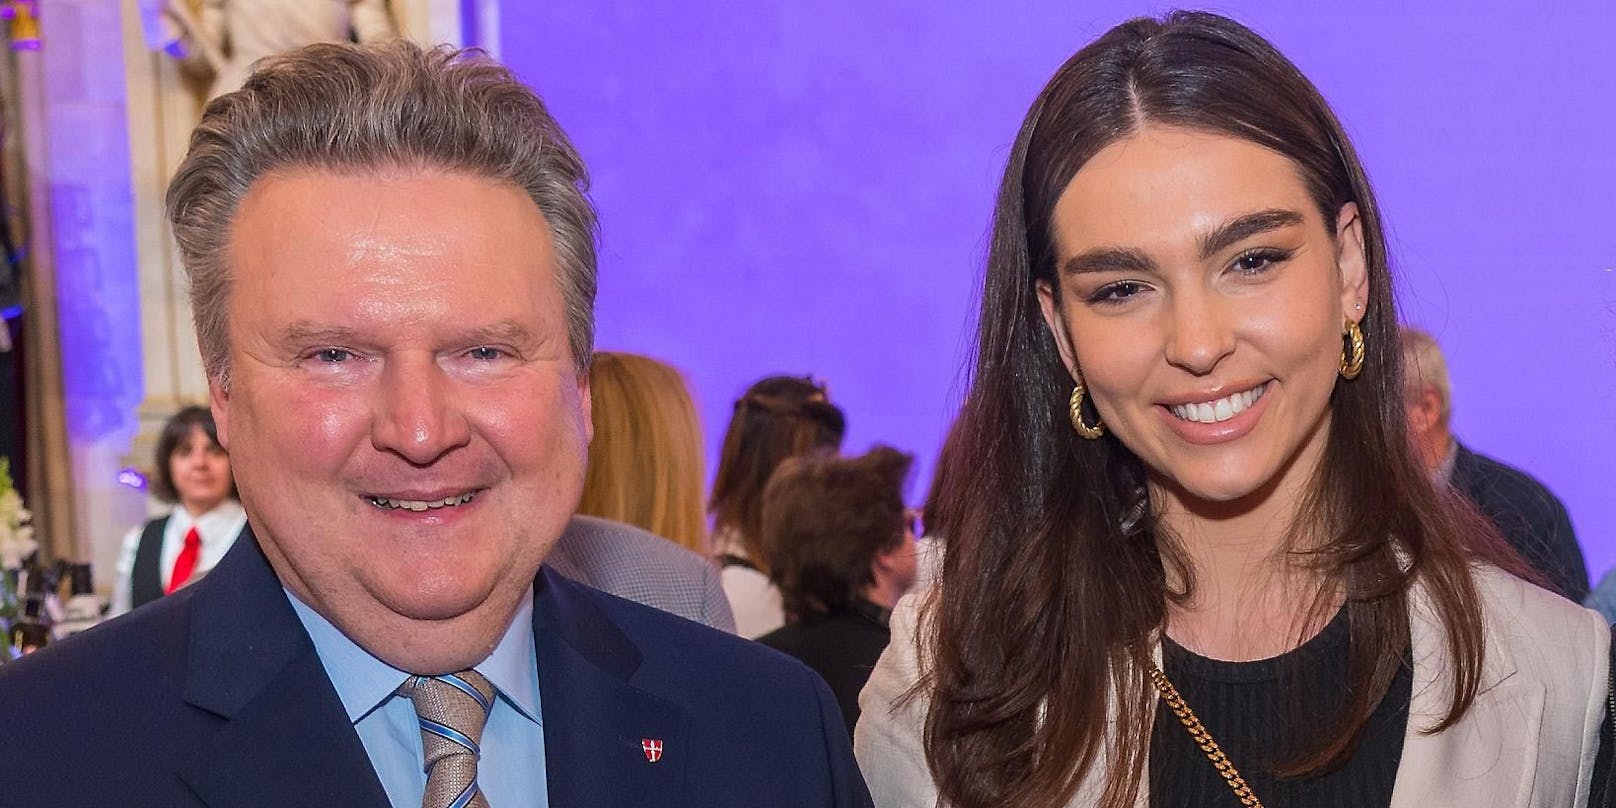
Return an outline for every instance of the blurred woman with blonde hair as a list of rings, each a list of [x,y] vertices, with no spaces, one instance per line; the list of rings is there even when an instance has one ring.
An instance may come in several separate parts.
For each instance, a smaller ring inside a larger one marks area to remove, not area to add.
[[[689,392],[680,371],[657,360],[630,353],[599,351],[594,354],[590,374],[594,436],[590,445],[588,471],[578,512],[638,526],[703,555],[709,555],[704,506],[701,426]]]

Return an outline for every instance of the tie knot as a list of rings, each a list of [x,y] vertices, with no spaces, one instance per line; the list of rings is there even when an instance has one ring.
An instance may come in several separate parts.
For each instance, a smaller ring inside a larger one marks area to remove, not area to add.
[[[416,710],[423,743],[423,770],[428,776],[423,804],[427,808],[487,808],[487,803],[476,783],[477,761],[480,756],[480,736],[496,695],[495,689],[486,678],[472,670],[435,677],[412,677],[399,688],[399,693],[409,698]]]
[[[487,679],[472,669],[462,672],[434,677],[415,677],[405,683],[401,690],[411,701],[422,724],[423,732],[434,733],[465,748],[473,754],[477,754],[480,736],[495,696],[495,689]]]
[[[197,527],[194,525],[189,528],[184,537],[184,547],[188,548],[200,546],[201,541],[199,531]]]

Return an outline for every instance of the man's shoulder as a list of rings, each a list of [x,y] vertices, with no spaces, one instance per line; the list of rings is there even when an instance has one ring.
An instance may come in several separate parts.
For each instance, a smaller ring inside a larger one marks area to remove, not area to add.
[[[560,575],[600,590],[700,622],[732,630],[733,622],[718,582],[718,570],[704,558],[671,541],[634,526],[588,516],[574,516],[545,562]]]
[[[548,574],[539,595],[551,624],[566,637],[544,637],[545,623],[539,625],[539,679],[545,694],[546,727],[571,738],[570,729],[611,725],[653,728],[667,743],[668,755],[681,754],[685,782],[700,789],[702,805],[868,805],[868,798],[852,758],[840,712],[827,684],[805,664],[762,645]],[[610,758],[586,740],[551,749],[547,750],[586,770]],[[644,737],[638,729],[625,733],[631,740]],[[612,767],[610,777],[625,773]]]
[[[183,649],[187,642],[189,593],[181,592],[140,609],[117,617],[52,645],[44,650],[0,667],[0,692],[15,693],[32,688],[57,690],[74,681],[96,682],[98,690],[136,684],[132,675],[153,669],[169,670],[174,667],[173,661],[184,659]],[[112,672],[120,672],[118,676],[108,679]]]
[[[1545,485],[1526,471],[1461,445],[1459,449],[1459,461],[1456,465],[1457,476],[1456,483],[1484,509],[1496,503],[1507,504],[1516,509],[1551,512],[1564,510],[1563,504]]]
[[[757,643],[615,595],[584,586],[577,586],[575,592],[590,599],[626,637],[632,640],[643,656],[642,666],[656,669],[658,676],[682,670],[698,674],[703,680],[748,679],[759,676],[795,676],[808,673],[807,669],[795,660]]]
[[[573,562],[586,567],[591,575],[608,575],[632,571],[612,562],[624,560],[649,561],[662,568],[674,568],[700,577],[710,565],[704,558],[669,540],[632,525],[584,515],[575,515],[557,542],[557,549]]]
[[[551,601],[572,612],[562,641],[593,662],[589,668],[568,667],[578,673],[622,676],[625,685],[678,711],[686,719],[689,730],[708,744],[739,755],[756,743],[794,743],[817,735],[833,697],[819,675],[801,661],[764,645],[569,581],[562,581]],[[546,679],[545,653],[541,651],[539,669],[541,683]],[[748,728],[738,731],[738,719]],[[540,643],[546,643],[540,627]]]
[[[140,766],[142,755],[156,754],[166,741],[144,737],[154,727],[172,727],[182,711],[188,648],[188,598],[179,593],[109,621],[0,668],[0,700],[7,718],[0,725],[0,747],[30,750],[31,760],[80,759],[92,766],[113,755],[132,766]]]

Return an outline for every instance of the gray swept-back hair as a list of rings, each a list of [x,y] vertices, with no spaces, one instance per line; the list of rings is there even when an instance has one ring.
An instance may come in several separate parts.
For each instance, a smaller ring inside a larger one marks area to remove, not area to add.
[[[586,369],[592,351],[594,298],[596,291],[596,214],[587,196],[588,177],[579,155],[539,97],[506,69],[480,53],[443,46],[427,50],[404,39],[370,45],[327,43],[311,45],[265,60],[240,89],[210,102],[191,137],[188,152],[167,190],[167,211],[188,278],[196,332],[206,373],[213,382],[229,387],[228,303],[233,279],[228,257],[232,219],[255,180],[276,170],[307,168],[345,172],[419,166],[464,173],[521,187],[538,207],[550,229],[557,253],[557,282],[565,305],[570,351],[579,370]]]
[[[1431,334],[1416,327],[1404,325],[1398,330],[1402,352],[1405,395],[1412,400],[1418,393],[1422,385],[1429,385],[1437,391],[1440,401],[1439,417],[1444,424],[1448,423],[1452,409],[1452,385],[1444,355],[1439,345]]]

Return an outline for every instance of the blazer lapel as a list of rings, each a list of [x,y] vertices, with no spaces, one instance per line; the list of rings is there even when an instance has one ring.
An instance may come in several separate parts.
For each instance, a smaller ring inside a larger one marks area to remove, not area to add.
[[[268,804],[319,804],[386,808],[388,801],[365,751],[311,643],[249,528],[210,574],[197,584],[191,604],[191,639],[184,698],[188,704],[222,719],[214,731],[197,733],[193,749],[179,762],[178,774],[208,807],[243,808]]]
[[[1489,637],[1481,684],[1475,700],[1460,723],[1438,734],[1424,732],[1441,721],[1451,702],[1451,660],[1444,632],[1423,585],[1416,582],[1410,596],[1410,631],[1414,670],[1409,720],[1391,803],[1392,808],[1427,808],[1431,806],[1528,806],[1533,792],[1538,747],[1546,695],[1542,684],[1515,675],[1516,662],[1506,654],[1507,645]]]
[[[685,764],[688,747],[683,711],[675,704],[634,687],[633,680],[644,658],[636,645],[591,598],[587,591],[547,568],[541,570],[535,584],[534,626],[537,654],[550,808],[574,808],[597,805],[657,805],[666,808],[690,804],[693,797],[685,792]]]

